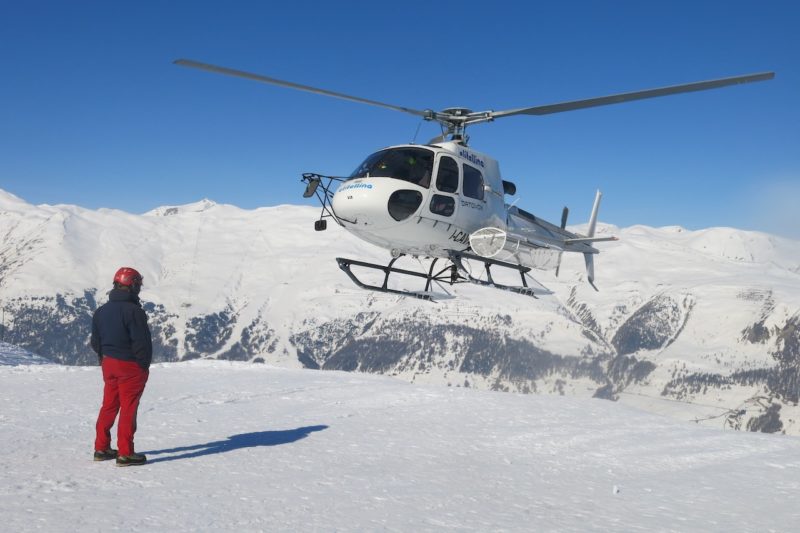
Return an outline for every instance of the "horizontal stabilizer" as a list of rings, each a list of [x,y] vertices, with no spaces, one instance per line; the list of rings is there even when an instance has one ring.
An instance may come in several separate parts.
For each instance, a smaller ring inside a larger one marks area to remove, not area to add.
[[[615,241],[619,241],[618,237],[614,236],[609,236],[607,237],[591,237],[579,238],[567,239],[564,241],[566,245],[574,244],[589,243],[598,242]]]

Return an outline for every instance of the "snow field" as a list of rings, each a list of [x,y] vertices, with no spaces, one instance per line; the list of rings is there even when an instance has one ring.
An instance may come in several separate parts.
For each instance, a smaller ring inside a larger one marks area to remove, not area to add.
[[[147,466],[124,468],[91,461],[94,425],[103,387],[98,367],[0,366],[0,478],[0,509],[5,531],[199,531],[791,531],[800,517],[795,501],[800,484],[800,441],[791,437],[722,431],[682,424],[607,401],[549,396],[519,395],[409,384],[389,377],[290,369],[215,360],[155,365],[140,408],[136,448],[151,459]]]

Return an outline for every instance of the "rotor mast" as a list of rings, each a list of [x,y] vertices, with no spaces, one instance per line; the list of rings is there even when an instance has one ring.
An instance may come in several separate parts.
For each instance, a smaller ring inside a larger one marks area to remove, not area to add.
[[[492,111],[478,112],[474,112],[467,108],[456,107],[454,108],[447,108],[440,112],[431,112],[430,118],[425,117],[425,120],[434,120],[440,123],[446,130],[445,135],[450,135],[450,140],[462,142],[465,144],[468,138],[465,132],[467,125],[482,122],[490,122],[495,119],[491,115]]]

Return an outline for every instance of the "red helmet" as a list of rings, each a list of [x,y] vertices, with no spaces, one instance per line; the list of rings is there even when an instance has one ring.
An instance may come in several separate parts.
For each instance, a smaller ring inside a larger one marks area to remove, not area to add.
[[[142,285],[143,281],[143,276],[135,269],[128,267],[119,268],[114,277],[114,282],[124,286]]]

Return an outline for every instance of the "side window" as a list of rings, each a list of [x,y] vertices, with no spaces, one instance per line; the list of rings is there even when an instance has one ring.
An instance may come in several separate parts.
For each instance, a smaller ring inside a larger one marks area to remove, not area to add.
[[[477,169],[465,164],[463,165],[464,173],[464,177],[463,192],[465,196],[480,200],[484,200],[484,191],[482,173]]]
[[[430,207],[430,212],[443,216],[450,216],[454,213],[455,207],[455,201],[453,197],[449,196],[434,194],[431,200]]]
[[[446,156],[441,156],[439,163],[436,184],[437,189],[442,192],[453,193],[457,191],[459,175],[458,163],[453,159]]]

